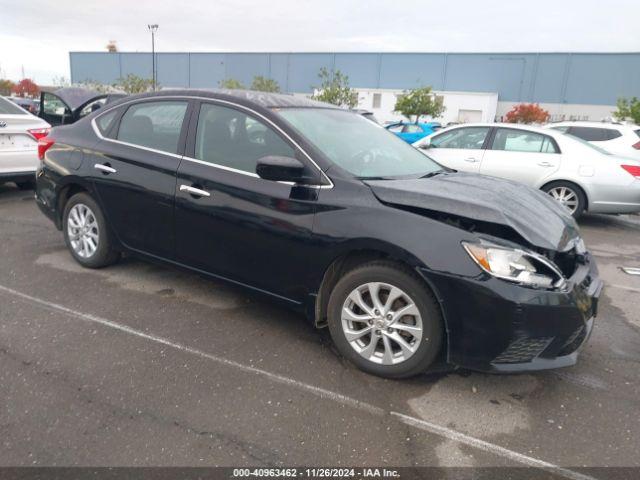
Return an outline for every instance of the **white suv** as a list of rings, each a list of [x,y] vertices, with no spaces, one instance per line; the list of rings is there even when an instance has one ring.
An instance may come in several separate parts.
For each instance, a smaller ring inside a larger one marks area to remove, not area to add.
[[[640,160],[640,126],[628,124],[595,122],[559,122],[548,126],[548,128],[555,129],[582,139],[602,148],[611,153]]]

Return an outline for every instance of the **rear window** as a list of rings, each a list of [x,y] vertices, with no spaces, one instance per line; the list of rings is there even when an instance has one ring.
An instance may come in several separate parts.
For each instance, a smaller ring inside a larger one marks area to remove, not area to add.
[[[635,130],[636,135],[639,137],[640,137],[640,128],[639,130]]]
[[[608,129],[595,127],[578,127],[574,126],[569,129],[569,133],[574,136],[583,139],[583,140],[596,142],[601,141],[606,141],[617,137],[615,136],[610,136],[609,132],[615,132],[615,130]],[[620,137],[620,134],[616,135]]]
[[[9,100],[4,98],[0,97],[0,114],[23,115],[27,115],[28,113],[19,107]]]

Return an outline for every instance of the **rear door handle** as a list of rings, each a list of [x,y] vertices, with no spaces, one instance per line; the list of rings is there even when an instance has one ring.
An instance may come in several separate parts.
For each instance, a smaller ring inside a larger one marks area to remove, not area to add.
[[[553,167],[553,164],[549,162],[545,161],[541,161],[543,162],[539,162],[538,165],[544,167]]]
[[[180,185],[179,191],[183,192],[187,192],[191,195],[201,197],[210,197],[210,193],[204,190],[185,185]]]
[[[467,157],[469,158],[465,158],[465,160],[466,162],[475,163],[479,161],[479,160],[473,157]]]
[[[100,164],[96,164],[95,163],[94,168],[101,171],[106,174],[116,173],[118,171],[117,170],[108,165]]]

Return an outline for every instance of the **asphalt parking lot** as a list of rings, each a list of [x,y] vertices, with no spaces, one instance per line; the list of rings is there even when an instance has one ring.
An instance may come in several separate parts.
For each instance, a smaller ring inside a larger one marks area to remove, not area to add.
[[[313,465],[440,466],[559,466],[573,471],[585,466],[640,466],[640,278],[621,273],[619,266],[640,266],[640,216],[589,216],[579,222],[588,246],[596,256],[606,285],[595,330],[576,367],[548,372],[502,376],[463,372],[434,374],[403,381],[384,380],[360,372],[337,356],[327,332],[314,330],[303,318],[250,293],[182,271],[129,258],[106,270],[84,270],[66,252],[61,233],[37,210],[31,192],[20,192],[8,183],[0,189],[0,465],[130,465]]]

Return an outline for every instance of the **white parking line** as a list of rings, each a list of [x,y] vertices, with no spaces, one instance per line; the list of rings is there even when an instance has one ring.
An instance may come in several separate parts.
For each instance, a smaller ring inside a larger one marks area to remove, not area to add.
[[[546,470],[573,480],[595,480],[594,478],[505,448],[465,434],[452,429],[394,411],[388,411],[370,404],[342,394],[261,369],[230,360],[154,335],[96,316],[77,311],[58,304],[41,299],[4,286],[0,284],[0,291],[45,308],[63,313],[81,320],[98,324],[188,353],[246,372],[262,376],[270,380],[297,388],[310,393],[321,398],[328,399],[379,416],[390,415],[405,424],[460,443],[482,450],[527,466]]]

